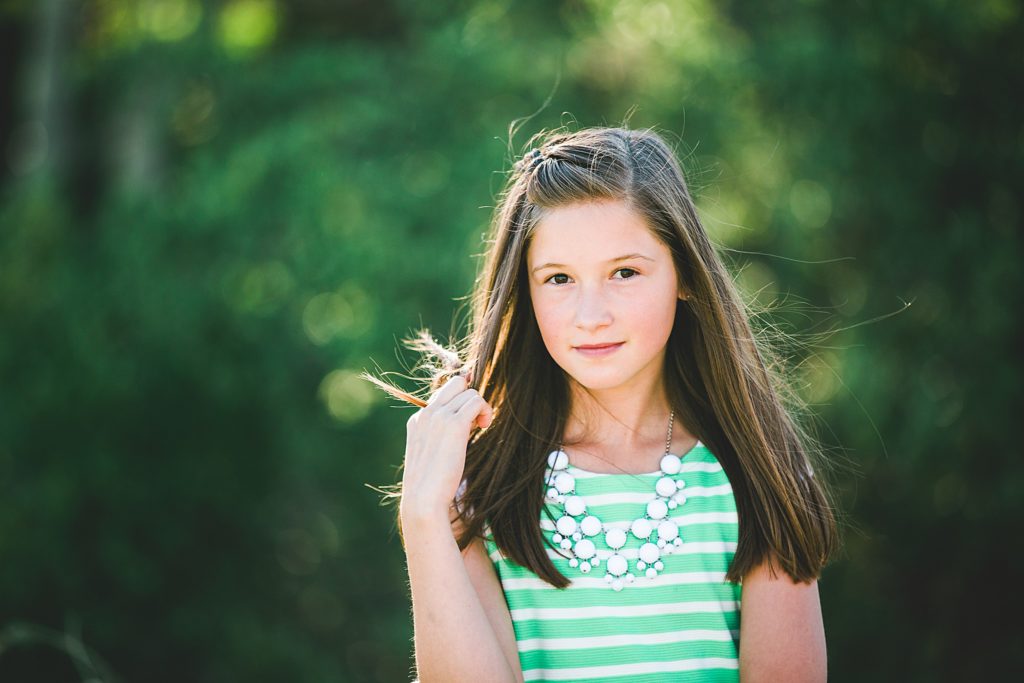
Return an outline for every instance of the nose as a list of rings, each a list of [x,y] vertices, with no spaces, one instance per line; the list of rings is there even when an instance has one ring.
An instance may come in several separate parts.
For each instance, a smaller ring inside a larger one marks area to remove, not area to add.
[[[611,323],[613,318],[604,296],[599,288],[580,287],[574,319],[574,324],[580,329],[591,331],[599,329]]]

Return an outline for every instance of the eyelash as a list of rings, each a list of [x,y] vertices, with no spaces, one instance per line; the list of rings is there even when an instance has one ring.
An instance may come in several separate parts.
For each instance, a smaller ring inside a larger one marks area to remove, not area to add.
[[[627,278],[621,278],[624,280],[633,279],[641,273],[637,269],[626,267],[622,267],[613,272],[618,272],[624,270],[630,271],[635,273],[635,275]],[[546,284],[555,277],[562,276],[569,277],[563,273],[557,273],[548,277],[544,282]],[[556,286],[560,286],[567,283],[550,283]]]

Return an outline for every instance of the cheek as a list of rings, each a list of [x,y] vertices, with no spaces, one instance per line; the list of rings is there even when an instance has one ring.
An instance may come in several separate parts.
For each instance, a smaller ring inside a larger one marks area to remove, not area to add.
[[[675,320],[677,299],[672,292],[652,292],[651,296],[639,298],[636,304],[623,309],[623,314],[628,316],[628,334],[636,349],[654,353],[664,347],[671,333]]]
[[[675,305],[676,299],[663,296],[652,296],[645,299],[630,310],[630,316],[635,322],[638,327],[642,326],[652,333],[657,332],[663,333],[667,336],[673,324],[676,310]]]
[[[565,312],[551,302],[541,299],[539,302],[536,296],[533,300],[533,308],[536,321],[545,344],[552,353],[556,355],[564,344],[563,336],[571,325],[571,316],[567,321]]]

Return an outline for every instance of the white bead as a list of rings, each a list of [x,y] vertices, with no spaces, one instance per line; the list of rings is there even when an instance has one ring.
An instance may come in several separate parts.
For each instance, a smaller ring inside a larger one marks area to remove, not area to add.
[[[660,463],[661,469],[665,474],[672,475],[678,474],[681,469],[681,460],[677,455],[671,454],[667,454],[661,459]]]
[[[670,497],[677,492],[676,480],[666,476],[659,479],[656,484],[656,490],[659,496],[666,498]]]
[[[599,558],[595,556],[591,561],[592,566],[596,567],[600,565],[600,560]]]
[[[627,560],[622,555],[614,554],[608,558],[606,565],[608,572],[616,576],[620,576],[627,571],[628,567]]]
[[[550,481],[551,478],[553,473],[553,470],[549,468],[545,468],[544,481],[546,482]]]
[[[652,531],[650,523],[646,518],[639,518],[634,520],[631,526],[631,531],[636,537],[641,539],[648,538]]]
[[[676,547],[683,545],[681,544],[683,543],[681,538],[675,538],[673,542]]]
[[[583,514],[586,508],[584,500],[580,496],[574,495],[566,498],[564,506],[566,513],[575,517],[576,516]]]
[[[612,528],[606,533],[605,540],[609,548],[616,550],[624,546],[627,539],[626,534],[622,529],[616,528]]]
[[[647,566],[645,562],[641,561],[638,561],[636,565],[638,570],[644,570]]]
[[[556,450],[550,453],[548,457],[548,465],[551,469],[558,470],[562,470],[566,468],[568,464],[568,456],[564,451]]]
[[[658,574],[657,570],[655,568],[651,567],[646,570],[646,574],[647,578],[652,579],[654,579]]]
[[[662,539],[666,541],[671,541],[679,536],[679,531],[678,526],[674,521],[666,520],[659,524],[657,531],[659,539]]]
[[[658,547],[662,549],[664,549],[666,545],[666,543],[665,539],[661,538],[659,538],[657,542]]]
[[[571,539],[565,538],[560,542],[560,547],[564,550],[568,550],[572,547],[572,543]]]
[[[574,568],[578,566],[579,564],[579,560],[575,558],[571,558],[573,559],[570,559],[568,564],[572,567]]]
[[[574,547],[574,551],[577,557],[586,560],[588,560],[596,554],[596,547],[593,542],[588,539],[578,540]]]
[[[659,498],[649,502],[646,509],[648,517],[656,520],[664,518],[668,513],[668,508],[664,500]]]
[[[660,572],[664,569],[664,564],[663,562],[659,560],[659,561],[655,562],[654,566],[656,570]]]
[[[574,533],[573,532],[572,537],[574,541],[580,541],[582,537],[582,534],[578,531]]]
[[[553,487],[547,489],[547,498],[553,500],[557,499],[558,495],[558,491]]]
[[[589,562],[583,561],[585,562],[581,562],[579,568],[582,573],[589,573],[591,569],[591,566]]]
[[[588,536],[594,536],[601,532],[602,526],[600,519],[592,515],[584,518],[581,523],[580,527],[583,533]]]
[[[565,515],[557,519],[556,526],[558,532],[564,536],[572,536],[575,532],[577,528],[577,521],[572,517]]]
[[[675,481],[677,489],[681,489],[685,487],[686,483],[684,479],[679,479]]]
[[[557,544],[560,544],[563,539],[562,535],[558,533],[554,533],[552,537],[553,542]]]
[[[642,561],[648,564],[652,564],[660,558],[660,552],[657,546],[653,543],[644,543],[639,550],[639,556]]]
[[[673,500],[677,501],[680,505],[686,502],[686,496],[681,493],[677,493],[673,498]]]
[[[613,580],[614,577],[609,573],[605,573],[605,581],[610,584]]]
[[[664,549],[664,553],[665,555],[672,554],[675,549],[676,545],[675,547],[673,544],[667,544],[665,548]]]
[[[625,577],[628,583],[632,583],[636,577],[631,573]]]
[[[573,476],[565,472],[561,472],[556,476],[554,484],[559,493],[564,494],[572,492],[575,487],[575,480]]]
[[[679,506],[678,505],[677,500],[676,502],[673,498],[668,504],[670,509],[674,509]]]
[[[622,583],[621,579],[614,579],[612,582],[612,588],[616,591],[621,591],[623,586]]]

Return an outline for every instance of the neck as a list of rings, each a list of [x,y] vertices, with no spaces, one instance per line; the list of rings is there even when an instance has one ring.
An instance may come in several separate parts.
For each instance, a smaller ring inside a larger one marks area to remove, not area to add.
[[[575,443],[592,447],[598,445],[601,451],[625,454],[649,449],[653,442],[660,442],[663,447],[666,438],[671,410],[660,374],[643,387],[623,386],[610,389],[588,390],[572,382],[570,413],[565,430],[567,444]],[[673,428],[673,433],[679,425],[677,420]],[[623,458],[627,463],[630,458]]]

